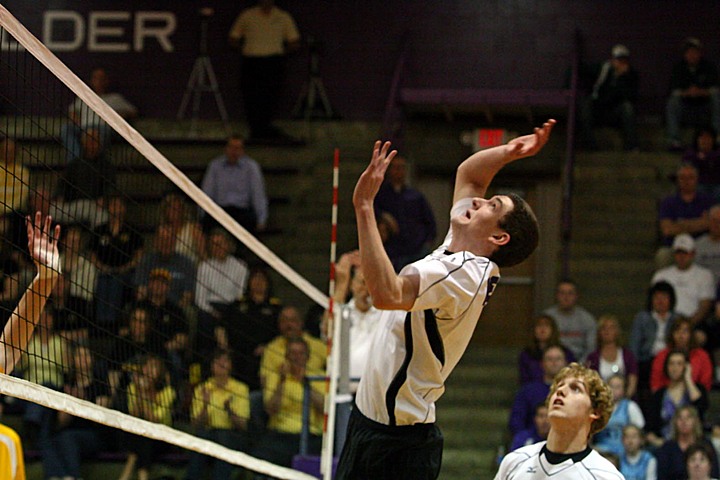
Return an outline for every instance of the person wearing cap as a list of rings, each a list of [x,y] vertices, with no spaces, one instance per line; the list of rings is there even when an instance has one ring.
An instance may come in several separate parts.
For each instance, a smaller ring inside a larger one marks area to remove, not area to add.
[[[637,150],[638,144],[636,129],[636,122],[635,105],[638,97],[639,75],[630,62],[630,52],[626,46],[618,44],[613,47],[611,53],[611,58],[602,64],[595,75],[591,95],[581,104],[580,115],[581,137],[585,147],[595,150],[599,148],[593,131],[594,127],[605,125],[616,126],[620,128],[624,144],[624,149],[628,151]]]
[[[704,319],[710,312],[715,296],[714,278],[711,271],[694,263],[695,253],[695,241],[689,234],[683,233],[676,236],[672,245],[674,265],[658,270],[652,277],[651,285],[663,280],[671,284],[675,290],[676,298],[675,310],[679,315],[689,318],[694,325]]]
[[[673,67],[670,79],[670,94],[666,104],[666,132],[668,140],[668,147],[672,150],[682,149],[681,134],[680,130],[683,122],[696,123],[698,118],[707,118],[709,109],[710,123],[716,132],[720,131],[720,91],[717,67],[703,56],[703,45],[699,39],[690,37],[685,39],[683,43],[683,57]]]

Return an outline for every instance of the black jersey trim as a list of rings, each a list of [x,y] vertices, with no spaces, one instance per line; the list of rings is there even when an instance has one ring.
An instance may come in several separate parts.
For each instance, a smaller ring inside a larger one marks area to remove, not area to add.
[[[397,397],[400,389],[407,379],[407,372],[413,353],[413,342],[412,331],[411,314],[409,311],[405,318],[404,326],[405,342],[405,348],[406,352],[402,365],[389,385],[385,396],[385,400],[389,421],[389,425],[396,426],[395,409]]]
[[[545,456],[545,457],[550,464],[556,465],[562,463],[570,458],[574,463],[582,462],[593,450],[588,446],[585,450],[570,454],[562,454],[553,452],[549,450],[546,445],[543,445],[540,453]]]
[[[425,330],[432,351],[435,356],[444,368],[445,363],[445,356],[443,340],[438,328],[437,321],[433,312],[430,308],[424,311],[425,321]]]

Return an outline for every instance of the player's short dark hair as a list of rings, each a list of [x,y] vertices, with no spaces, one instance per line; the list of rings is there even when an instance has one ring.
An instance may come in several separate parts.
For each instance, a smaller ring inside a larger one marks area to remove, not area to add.
[[[499,222],[499,226],[509,234],[510,238],[508,243],[501,246],[490,256],[491,260],[501,267],[510,267],[523,261],[532,254],[538,245],[539,237],[539,228],[537,218],[527,202],[517,195],[512,193],[508,195],[513,204],[513,209],[504,216]]]

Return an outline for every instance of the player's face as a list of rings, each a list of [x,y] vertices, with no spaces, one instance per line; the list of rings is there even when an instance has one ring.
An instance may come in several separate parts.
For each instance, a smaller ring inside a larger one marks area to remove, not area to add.
[[[457,216],[453,219],[463,230],[467,230],[468,235],[472,238],[484,240],[493,237],[497,238],[505,232],[499,226],[500,220],[506,215],[513,210],[514,206],[511,199],[507,196],[501,195],[497,195],[488,199],[477,197],[473,198],[472,206],[462,214]]]
[[[548,416],[552,425],[554,421],[591,422],[598,417],[593,411],[587,385],[583,379],[572,376],[569,376],[558,383],[557,388],[551,396],[548,404],[549,410]]]
[[[710,477],[711,464],[707,456],[702,451],[697,451],[688,458],[687,462],[688,480],[702,480],[709,479]]]

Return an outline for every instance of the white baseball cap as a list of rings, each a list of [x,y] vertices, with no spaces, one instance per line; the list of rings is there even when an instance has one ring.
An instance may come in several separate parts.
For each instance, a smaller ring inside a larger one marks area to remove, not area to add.
[[[682,233],[675,236],[672,246],[673,251],[680,250],[687,252],[695,252],[695,243],[693,237],[686,233]]]

